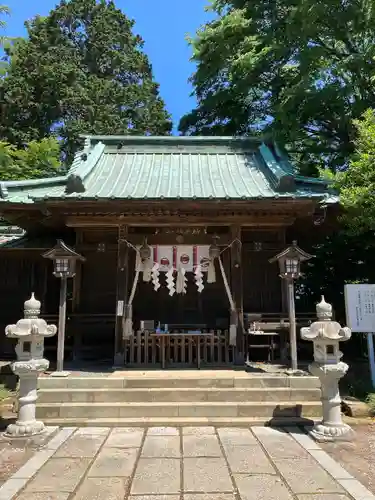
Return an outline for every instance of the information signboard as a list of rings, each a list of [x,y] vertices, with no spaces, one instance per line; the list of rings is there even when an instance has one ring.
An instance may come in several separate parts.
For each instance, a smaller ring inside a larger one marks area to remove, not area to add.
[[[352,332],[357,332],[366,333],[367,338],[368,354],[371,378],[373,387],[375,387],[375,356],[374,347],[375,319],[375,284],[349,284],[344,286],[345,302],[347,322],[347,326],[351,328]]]
[[[352,332],[373,333],[375,332],[375,284],[348,284],[344,288],[347,325],[351,328]]]

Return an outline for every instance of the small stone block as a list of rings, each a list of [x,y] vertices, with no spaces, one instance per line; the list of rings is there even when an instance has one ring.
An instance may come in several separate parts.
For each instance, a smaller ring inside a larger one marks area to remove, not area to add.
[[[76,434],[69,439],[59,448],[55,454],[55,457],[67,457],[76,458],[86,457],[93,458],[96,454],[103,443],[106,437],[105,435],[78,435]]]
[[[210,492],[231,492],[233,488],[228,469],[225,460],[222,458],[184,458],[183,462],[184,472],[184,491],[189,492],[201,492],[205,493]]]
[[[232,473],[262,474],[276,474],[276,472],[270,461],[260,446],[237,446],[233,448],[226,448],[225,453]]]
[[[286,459],[288,458],[309,459],[309,453],[285,431],[276,429],[266,428],[262,430],[258,427],[252,429],[254,433],[271,457],[277,459]]]
[[[40,470],[27,486],[24,493],[43,492],[73,492],[76,487],[85,473],[90,463],[90,458],[51,458]]]
[[[161,435],[165,436],[166,435],[175,436],[179,435],[179,429],[175,427],[150,427],[147,432],[147,435],[150,436],[157,435]]]
[[[103,448],[95,460],[89,471],[88,477],[128,477],[132,474],[136,459],[138,450],[134,448],[129,449]]]
[[[76,434],[76,435],[83,436],[102,435],[107,436],[110,431],[110,428],[106,427],[84,427],[77,429]]]
[[[11,500],[17,493],[19,491],[24,487],[27,481],[26,477],[22,479],[20,478],[14,478],[16,479],[11,478],[3,484],[0,488],[0,500]]]
[[[213,494],[185,494],[183,498],[185,500],[213,500]],[[236,498],[234,494],[221,493],[216,493],[214,494],[215,500],[236,500]]]
[[[222,457],[222,452],[217,437],[214,435],[200,435],[202,436],[194,435],[183,435],[183,455],[186,457]]]
[[[218,433],[220,440],[224,447],[228,447],[250,445],[257,445],[258,443],[251,431],[247,429],[243,428],[237,428],[219,428]]]
[[[293,500],[292,496],[283,482],[279,477],[270,475],[234,475],[235,481],[242,500],[253,500],[257,499],[266,500]]]
[[[180,436],[172,436],[168,435],[164,436],[147,436],[144,443],[141,456],[145,458],[159,457],[166,458],[179,458],[181,454],[180,451]]]
[[[128,478],[122,478],[108,477],[106,478],[86,478],[78,490],[74,497],[74,500],[123,500],[128,483]]]
[[[44,492],[40,492],[38,493],[21,493],[23,494],[17,496],[16,500],[67,500],[70,494],[69,493],[53,492],[48,493]]]
[[[160,458],[156,459],[144,458],[140,458],[133,481],[131,491],[131,495],[141,495],[180,494],[180,459]]]
[[[180,500],[180,495],[143,495],[141,496],[131,496],[130,495],[129,500]]]
[[[337,482],[321,467],[311,458],[306,459],[304,458],[298,460],[292,459],[274,460],[274,463],[279,471],[295,494],[304,494],[317,492],[322,493],[343,493],[343,490]]]
[[[183,427],[182,430],[184,436],[193,435],[199,436],[206,435],[215,435],[215,428],[213,427],[207,427],[201,426],[203,427]]]
[[[144,433],[144,430],[139,428],[114,428],[111,432],[105,444],[105,447],[133,448],[139,448],[141,445]]]
[[[51,450],[56,450],[73,434],[76,429],[75,427],[67,427],[60,430],[57,435],[52,438],[47,444],[47,448]]]
[[[19,478],[25,478],[29,479],[35,475],[38,470],[42,467],[53,454],[55,452],[52,450],[47,450],[43,450],[38,452],[31,458],[19,469],[13,474],[12,479]]]
[[[348,472],[323,450],[310,450],[310,453],[325,470],[335,479],[353,479],[353,476],[350,474]]]
[[[339,479],[338,481],[343,488],[356,500],[375,500],[375,496],[368,490],[358,481],[355,479]]]
[[[298,500],[350,500],[349,496],[338,494],[315,494],[313,495],[301,495],[297,496]]]

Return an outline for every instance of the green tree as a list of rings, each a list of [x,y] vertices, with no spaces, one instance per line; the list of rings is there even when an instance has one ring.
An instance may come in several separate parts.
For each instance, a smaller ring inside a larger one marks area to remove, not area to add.
[[[171,125],[169,116],[159,95],[158,86],[153,80],[152,69],[147,57],[142,51],[143,41],[139,36],[132,33],[134,22],[117,9],[113,1],[99,0],[64,0],[46,17],[38,16],[26,24],[28,38],[17,42],[12,54],[8,74],[2,83],[0,97],[3,107],[2,118],[0,122],[0,138],[17,146],[32,140],[39,140],[53,133],[63,141],[63,150],[70,159],[78,145],[80,133],[103,134],[155,134],[164,135],[170,133]]]
[[[375,111],[371,109],[365,112],[361,120],[356,120],[354,124],[358,132],[358,135],[355,143],[356,149],[353,158],[345,172],[341,172],[336,175],[336,179],[337,185],[340,190],[340,200],[345,210],[344,221],[352,234],[358,235],[362,235],[367,232],[373,232],[375,228],[375,170],[374,166],[375,156]]]
[[[60,146],[57,140],[51,137],[38,141],[31,141],[23,149],[18,149],[13,145],[4,142],[0,142],[0,181],[4,181],[23,180],[55,176],[62,172],[60,157]]]
[[[375,87],[372,79],[375,74],[375,10],[373,0],[239,0],[212,0],[212,7],[217,17],[199,30],[192,42],[193,60],[198,66],[191,79],[198,104],[194,110],[182,118],[179,129],[182,134],[228,135],[262,133],[269,134],[288,148],[303,173],[316,175],[318,166],[330,167],[333,171],[345,167],[353,151],[353,140],[357,134],[352,120],[359,118],[367,108],[375,107]]]
[[[3,30],[6,26],[6,22],[1,18],[5,15],[9,15],[10,11],[8,7],[5,5],[0,5],[0,30]],[[4,45],[6,42],[7,38],[3,36],[0,36],[0,46],[4,46]]]

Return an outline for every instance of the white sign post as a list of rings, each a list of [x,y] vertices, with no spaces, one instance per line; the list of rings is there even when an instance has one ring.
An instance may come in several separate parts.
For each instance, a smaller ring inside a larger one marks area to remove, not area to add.
[[[349,284],[344,287],[347,324],[353,332],[367,333],[368,355],[372,385],[375,387],[375,358],[373,337],[375,332],[375,284]]]

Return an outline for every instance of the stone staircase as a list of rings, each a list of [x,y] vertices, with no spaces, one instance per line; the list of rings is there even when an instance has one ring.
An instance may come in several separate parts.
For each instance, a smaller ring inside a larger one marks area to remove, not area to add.
[[[79,376],[71,375],[65,378],[41,377],[39,383],[37,410],[37,417],[50,425],[81,426],[147,426],[220,425],[231,426],[263,424],[285,425],[306,424],[306,419],[313,420],[321,416],[320,392],[318,379],[310,376],[264,375],[222,370],[224,371],[160,372],[115,372],[107,376]]]

